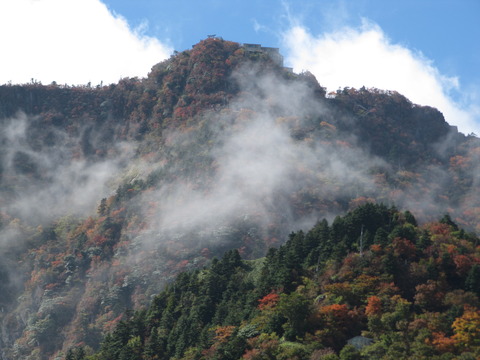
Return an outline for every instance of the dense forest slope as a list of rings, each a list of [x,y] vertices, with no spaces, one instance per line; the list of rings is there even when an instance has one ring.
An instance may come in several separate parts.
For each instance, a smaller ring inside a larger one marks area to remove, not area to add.
[[[66,359],[223,359],[454,359],[474,359],[480,357],[480,256],[477,237],[466,235],[448,216],[419,228],[412,213],[367,203],[342,217],[337,217],[330,226],[324,219],[307,232],[291,233],[285,245],[268,250],[266,258],[252,261],[242,261],[237,250],[229,250],[221,260],[214,259],[208,268],[183,273],[155,298],[148,309],[127,314],[112,334],[107,335],[98,354],[85,357],[85,349],[81,347],[70,350]]]
[[[228,250],[237,249],[243,258],[253,260],[264,256],[269,248],[281,245],[292,231],[307,229],[325,217],[328,221],[367,202],[410,210],[422,225],[447,214],[467,231],[479,231],[480,199],[478,192],[480,141],[474,136],[465,136],[447,124],[438,110],[413,104],[397,92],[374,89],[344,89],[328,95],[310,72],[296,74],[274,62],[267,53],[246,51],[240,44],[219,39],[208,39],[154,66],[146,79],[123,79],[109,86],[81,87],[37,84],[0,86],[0,318],[1,322],[0,345],[2,359],[61,359],[71,347],[81,344],[87,349],[98,349],[102,336],[115,328],[125,316],[125,310],[148,306],[157,294],[182,271],[201,268]]]

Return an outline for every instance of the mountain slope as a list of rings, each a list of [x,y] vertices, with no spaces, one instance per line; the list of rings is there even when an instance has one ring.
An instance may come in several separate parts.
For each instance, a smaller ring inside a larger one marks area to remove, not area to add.
[[[96,88],[33,84],[0,87],[1,231],[0,275],[1,279],[2,332],[0,341],[3,359],[52,359],[78,343],[97,349],[102,334],[114,329],[127,309],[143,307],[184,269],[200,268],[214,257],[236,247],[247,260],[263,256],[269,247],[281,245],[291,231],[310,227],[323,217],[332,220],[336,215],[370,201],[410,209],[421,223],[450,213],[453,220],[470,230],[478,230],[480,207],[477,186],[480,142],[477,138],[461,134],[447,124],[438,110],[414,105],[398,93],[373,89],[345,89],[329,96],[310,73],[295,74],[282,67],[263,52],[248,52],[238,44],[218,39],[208,39],[154,67],[146,79],[122,79],[118,84]]]
[[[479,279],[473,280],[479,271],[480,258],[475,245],[479,238],[465,235],[448,217],[420,228],[411,213],[367,203],[330,224],[324,220],[307,232],[292,233],[284,246],[270,249],[266,258],[253,261],[242,261],[236,250],[228,251],[221,260],[216,260],[206,269],[182,273],[174,283],[155,297],[149,309],[129,314],[104,341],[99,352],[88,359],[303,359],[339,359],[353,358],[378,359],[400,358],[443,359],[462,354],[462,358],[474,358],[480,354],[478,335],[480,286]],[[79,348],[70,352],[70,358],[83,359]],[[362,346],[361,352],[352,345]]]

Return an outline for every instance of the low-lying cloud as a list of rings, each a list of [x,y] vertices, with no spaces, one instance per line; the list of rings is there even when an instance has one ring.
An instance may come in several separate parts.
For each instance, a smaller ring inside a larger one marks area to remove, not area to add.
[[[344,27],[333,31],[320,34],[313,34],[304,26],[297,24],[292,26],[284,35],[283,41],[287,55],[287,61],[296,71],[309,70],[316,76],[321,85],[327,87],[328,91],[335,91],[339,88],[348,87],[361,88],[362,86],[387,90],[395,90],[409,98],[413,103],[436,107],[443,113],[447,122],[458,127],[464,133],[479,132],[480,110],[473,100],[467,98],[466,89],[461,89],[459,78],[443,76],[432,62],[421,54],[402,45],[393,43],[378,25],[365,21],[360,28]],[[451,93],[459,94],[462,104],[452,98]]]
[[[289,82],[272,75],[261,76],[253,72],[246,71],[237,77],[244,93],[223,112],[206,115],[206,126],[210,127],[208,140],[201,140],[213,144],[208,151],[212,159],[214,173],[210,172],[204,181],[201,175],[188,178],[174,176],[176,181],[162,184],[155,191],[146,193],[145,201],[156,203],[154,211],[145,206],[148,214],[143,217],[150,223],[148,242],[159,242],[163,239],[173,236],[181,237],[190,232],[197,233],[233,226],[247,219],[250,224],[255,224],[260,232],[269,236],[269,225],[274,224],[275,231],[281,230],[284,237],[291,231],[310,228],[318,219],[325,217],[332,219],[340,209],[334,207],[339,196],[355,196],[356,188],[362,194],[373,194],[375,187],[369,169],[373,166],[387,166],[382,160],[367,153],[358,147],[338,146],[327,141],[322,144],[313,132],[310,139],[297,139],[292,135],[297,127],[313,131],[305,122],[311,119],[316,124],[332,115],[323,103],[314,100],[313,91],[304,83]],[[192,153],[195,144],[201,136],[196,131],[188,134],[171,134],[169,144],[173,148],[181,147],[180,153]],[[352,137],[350,142],[355,145],[356,140]]]
[[[27,83],[32,79],[47,84],[54,81],[60,84],[87,84],[114,83],[124,77],[145,77],[152,66],[168,57],[171,52],[170,47],[162,43],[157,39],[144,35],[141,29],[131,29],[125,19],[113,13],[99,0],[1,0],[0,5],[0,43],[2,50],[0,61],[0,84],[11,83]]]
[[[50,144],[32,133],[36,118],[19,112],[15,118],[2,120],[0,132],[0,143],[2,147],[0,154],[0,177],[3,187],[0,196],[0,211],[34,224],[44,223],[65,215],[84,215],[94,212],[100,198],[112,192],[112,183],[121,172],[124,166],[132,157],[131,147],[128,143],[118,142],[113,149],[119,154],[112,159],[108,158],[92,161],[85,157],[76,157],[74,153],[79,151],[81,139],[70,136],[58,128],[54,136],[55,142]],[[36,137],[38,144],[33,143]]]

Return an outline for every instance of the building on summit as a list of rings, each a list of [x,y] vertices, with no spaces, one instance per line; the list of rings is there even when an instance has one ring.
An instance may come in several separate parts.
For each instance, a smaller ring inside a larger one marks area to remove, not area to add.
[[[280,53],[278,48],[268,47],[264,47],[259,44],[249,44],[246,43],[242,44],[243,49],[248,52],[259,52],[267,54],[271,59],[274,62],[278,65],[282,67],[283,67],[283,57]]]

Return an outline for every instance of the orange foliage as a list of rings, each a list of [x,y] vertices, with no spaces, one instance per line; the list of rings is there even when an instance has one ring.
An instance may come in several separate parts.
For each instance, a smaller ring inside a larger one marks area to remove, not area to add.
[[[442,290],[438,282],[432,280],[428,280],[426,284],[421,284],[416,286],[415,304],[420,307],[426,309],[433,310],[440,306],[443,302],[445,294]]]
[[[46,290],[52,290],[58,286],[58,284],[54,283],[50,284],[47,284],[45,287]]]
[[[467,169],[470,166],[469,161],[470,163],[470,159],[459,155],[457,155],[450,158],[450,167],[455,170],[463,170]]]
[[[341,318],[346,317],[348,313],[348,309],[346,304],[331,304],[333,305],[328,305],[320,308],[320,314],[322,314],[328,317]]]
[[[115,217],[117,216],[126,210],[126,209],[127,208],[123,207],[119,209],[114,211],[111,213],[111,217]],[[134,189],[130,189],[127,191],[134,191]]]
[[[379,253],[383,250],[382,249],[381,245],[376,244],[372,244],[370,247],[370,250],[375,253]]]
[[[104,323],[103,328],[104,332],[112,332],[116,327],[122,318],[124,314],[120,314],[120,315],[113,319]],[[106,314],[107,315],[110,317],[113,316],[113,312],[111,311]]]
[[[471,258],[465,255],[457,255],[455,256],[454,256],[453,260],[456,266],[457,272],[460,276],[465,276],[469,271],[473,264]]]
[[[235,330],[235,326],[226,326],[222,327],[217,327],[215,330],[215,335],[214,339],[217,344],[221,343],[225,343]]]
[[[319,337],[320,341],[326,346],[332,347],[336,349],[339,349],[347,338],[352,335],[352,330],[357,326],[360,314],[356,310],[349,311],[345,304],[334,304],[321,307],[318,312],[318,313],[321,324],[321,330],[316,331],[315,335]]]
[[[455,339],[447,336],[445,336],[445,334],[441,332],[435,332],[431,335],[433,335],[433,339],[430,341],[427,338],[426,342],[428,343],[430,342],[437,350],[442,353],[453,352],[455,349],[456,343],[457,343]]]
[[[246,350],[242,358],[244,359],[251,360],[257,359],[260,358],[261,354],[261,351],[258,349],[252,349],[250,350]]]
[[[174,267],[178,270],[182,270],[188,265],[189,261],[187,260],[183,260],[181,261]]]
[[[448,253],[451,255],[452,255],[458,252],[458,249],[456,245],[450,244],[446,247]]]
[[[365,309],[365,314],[368,316],[374,315],[378,315],[381,313],[382,309],[382,302],[380,298],[376,296],[370,296],[367,301],[367,305]]]
[[[320,126],[334,132],[337,130],[335,126],[327,122],[323,121],[320,124]]]
[[[251,349],[246,350],[242,358],[251,360],[262,359],[275,359],[278,351],[279,343],[278,339],[274,337],[261,335],[247,340],[248,345]]]
[[[57,267],[61,265],[63,265],[63,260],[54,260],[56,261],[52,261],[51,265],[53,268]]]
[[[438,237],[438,236],[445,237],[449,237],[451,232],[450,226],[447,224],[440,223],[436,222],[437,223],[432,223],[427,226],[432,235]]]
[[[279,295],[273,292],[269,294],[258,300],[259,302],[258,308],[261,310],[270,309],[276,306],[279,300]]]
[[[397,256],[403,256],[407,258],[413,258],[416,252],[416,248],[414,244],[410,241],[404,238],[398,238],[398,237],[393,240],[394,254]]]
[[[104,236],[99,235],[95,235],[93,238],[93,244],[96,246],[101,246],[106,242],[109,240]]]

